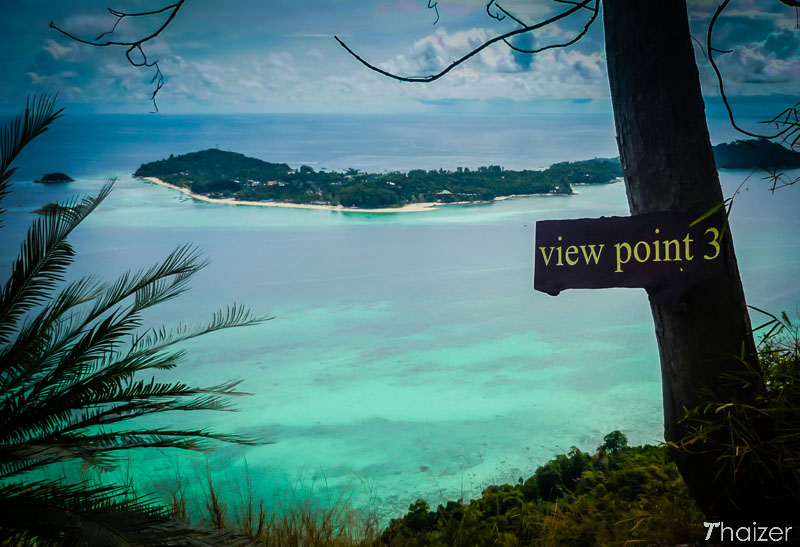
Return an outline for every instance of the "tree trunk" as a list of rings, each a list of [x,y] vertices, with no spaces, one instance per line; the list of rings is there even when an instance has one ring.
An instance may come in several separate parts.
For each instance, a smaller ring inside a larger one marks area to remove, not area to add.
[[[722,202],[723,198],[706,123],[704,105],[691,41],[685,0],[603,0],[607,63],[618,142],[631,214],[671,211],[701,214]],[[677,302],[651,303],[660,355],[666,440],[679,443],[685,433],[685,424],[678,423],[685,408],[692,408],[703,401],[699,389],[720,387],[723,374],[744,369],[740,354],[754,367],[758,367],[754,341],[729,229],[723,241],[724,275],[694,285]],[[764,485],[739,480],[734,484],[729,473],[715,479],[719,466],[715,454],[693,454],[673,449],[673,456],[690,490],[707,516],[733,520],[753,516],[763,505]],[[763,393],[763,385],[755,385],[751,394]]]

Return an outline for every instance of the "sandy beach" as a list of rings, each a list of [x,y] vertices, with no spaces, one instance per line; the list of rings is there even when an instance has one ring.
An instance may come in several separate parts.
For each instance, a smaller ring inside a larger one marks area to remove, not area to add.
[[[203,195],[192,193],[189,189],[180,187],[163,181],[154,177],[138,177],[147,181],[176,190],[190,196],[194,199],[205,202],[235,205],[293,208],[362,213],[386,213],[409,212],[418,212],[432,210],[443,204],[437,203],[418,203],[408,204],[401,207],[391,208],[368,209],[329,205],[300,204],[281,202],[267,202],[238,200],[231,198],[211,198]]]
[[[520,194],[516,194],[507,196],[499,196],[494,198],[494,201],[503,201],[511,199],[519,198],[534,197],[549,197],[571,195],[577,195],[580,193],[574,190],[573,190],[571,194],[551,193]]]
[[[188,189],[171,184],[155,177],[136,177],[143,180],[179,191],[199,201],[232,205],[237,205],[307,209],[361,213],[390,213],[431,211],[441,206],[452,205],[460,205],[492,202],[462,202],[440,203],[428,202],[408,204],[400,207],[388,208],[369,209],[329,205],[299,204],[283,202],[269,202],[238,200],[231,198],[215,198],[193,193]],[[532,194],[494,197],[494,201],[503,201],[508,199],[526,197],[538,197],[560,195],[564,194],[541,193],[543,194]]]

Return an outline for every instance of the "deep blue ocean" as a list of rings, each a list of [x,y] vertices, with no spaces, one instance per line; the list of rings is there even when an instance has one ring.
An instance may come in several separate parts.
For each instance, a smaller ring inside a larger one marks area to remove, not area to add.
[[[511,169],[544,168],[553,162],[617,156],[611,115],[568,116],[329,116],[301,115],[203,116],[138,115],[66,116],[22,154],[0,237],[0,271],[6,274],[35,209],[48,202],[97,191],[107,178],[118,178],[112,195],[72,236],[79,256],[70,276],[94,273],[106,279],[156,262],[179,244],[191,241],[203,249],[211,264],[194,279],[193,290],[147,314],[149,324],[198,323],[231,301],[245,302],[257,313],[276,317],[260,326],[212,335],[187,344],[188,361],[164,377],[207,385],[238,377],[251,396],[237,399],[238,413],[184,414],[163,419],[160,425],[196,425],[257,436],[273,443],[255,447],[224,446],[212,454],[137,454],[128,462],[141,489],[163,489],[177,472],[197,482],[207,464],[216,478],[229,485],[242,484],[246,464],[258,492],[267,500],[285,500],[288,495],[351,496],[356,503],[395,517],[420,496],[435,505],[449,499],[478,495],[486,485],[530,476],[541,463],[573,446],[592,451],[609,431],[620,428],[633,443],[656,443],[663,439],[658,355],[646,293],[630,289],[568,291],[554,298],[532,291],[533,235],[536,220],[628,214],[623,184],[580,187],[576,196],[518,198],[488,205],[450,206],[420,213],[369,214],[220,205],[196,202],[177,192],[130,177],[140,163],[214,146],[271,161],[322,168],[384,171],[497,164]],[[733,202],[732,229],[749,304],[795,317],[800,303],[800,193],[793,187],[772,195],[762,174],[754,173]],[[35,185],[32,180],[49,171],[65,171],[77,180],[65,185]],[[736,137],[723,120],[710,120],[714,143]],[[727,197],[750,173],[734,171],[721,174]]]

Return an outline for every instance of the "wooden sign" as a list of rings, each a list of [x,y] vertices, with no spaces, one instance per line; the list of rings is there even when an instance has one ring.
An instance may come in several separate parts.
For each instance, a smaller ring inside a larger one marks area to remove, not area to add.
[[[536,226],[534,269],[534,289],[554,296],[566,289],[582,288],[589,289],[620,287],[646,288],[652,297],[663,298],[678,295],[700,280],[720,275],[723,270],[724,251],[721,242],[725,221],[725,214],[717,213],[692,225],[700,215],[681,213],[657,213],[627,217],[606,217],[587,219],[537,221]]]

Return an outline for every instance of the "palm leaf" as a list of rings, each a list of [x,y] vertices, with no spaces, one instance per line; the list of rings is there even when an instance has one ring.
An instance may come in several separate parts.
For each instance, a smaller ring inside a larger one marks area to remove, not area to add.
[[[60,208],[55,214],[44,216],[36,220],[28,231],[19,255],[13,264],[11,276],[0,292],[0,344],[7,343],[17,328],[19,320],[34,307],[45,302],[49,295],[63,279],[63,275],[69,265],[73,262],[75,254],[73,249],[66,240],[67,236],[106,198],[113,186],[112,180],[103,187],[97,196],[84,198],[78,202],[74,200]],[[0,373],[4,367],[8,363],[0,363]]]
[[[11,177],[16,170],[11,165],[25,146],[38,136],[45,132],[50,124],[62,115],[63,109],[55,110],[55,97],[44,95],[37,98],[33,97],[27,100],[25,112],[18,115],[5,126],[0,129],[0,203],[9,192]],[[0,215],[6,210],[0,208]]]
[[[105,314],[113,312],[115,305],[135,294],[136,300],[132,310],[137,312],[177,296],[183,292],[190,277],[205,266],[206,262],[200,259],[199,251],[188,245],[177,248],[162,262],[145,271],[134,274],[127,272],[109,287],[100,288],[88,280],[70,286],[33,322],[35,326],[28,330],[24,328],[13,344],[0,353],[0,363],[7,363],[6,368],[0,366],[0,389],[12,390],[36,370],[42,375],[58,365],[62,370],[69,370],[69,363],[63,362],[64,355],[74,347],[79,338],[86,337],[94,322]],[[63,315],[89,300],[94,303],[88,311],[72,314],[64,320]],[[104,335],[112,326],[117,329],[122,327],[111,321],[95,335]],[[132,322],[138,321],[138,315],[126,317]],[[84,339],[83,345],[91,341]]]
[[[74,325],[77,314],[65,315],[75,308],[96,299],[102,286],[94,277],[84,277],[68,285],[38,313],[24,323],[15,340],[0,351],[0,363],[5,363],[0,379],[0,390],[8,394],[21,385],[24,385],[23,381],[33,375],[46,372],[45,356],[61,345],[64,338]]]
[[[36,482],[31,484],[0,485],[0,527],[5,535],[19,538],[20,542],[49,545],[75,544],[104,545],[130,545],[163,544],[180,539],[189,534],[173,522],[169,511],[150,497],[134,497],[125,486],[93,486],[86,484],[64,485],[53,482]]]
[[[0,289],[0,532],[15,544],[58,545],[66,543],[131,545],[161,543],[210,545],[241,543],[238,538],[204,533],[172,522],[170,511],[150,498],[133,496],[127,487],[51,482],[8,484],[31,471],[74,459],[103,470],[115,467],[123,451],[140,448],[209,449],[218,441],[252,445],[252,439],[197,428],[143,427],[132,425],[137,418],[168,412],[204,410],[231,410],[230,397],[244,394],[236,390],[238,380],[207,387],[137,378],[140,372],[174,368],[182,359],[185,351],[171,349],[175,344],[219,330],[256,324],[269,318],[257,318],[246,308],[237,304],[216,312],[209,323],[194,328],[148,329],[141,333],[143,311],[184,293],[192,276],[207,264],[195,247],[183,245],[149,269],[125,274],[106,286],[90,275],[63,286],[66,272],[76,255],[66,238],[106,198],[114,184],[111,180],[96,196],[64,202],[53,214],[37,219],[28,231],[7,281]],[[13,161],[28,142],[47,129],[48,124],[61,115],[50,98],[30,99],[25,112],[0,131],[0,200],[8,193]]]

